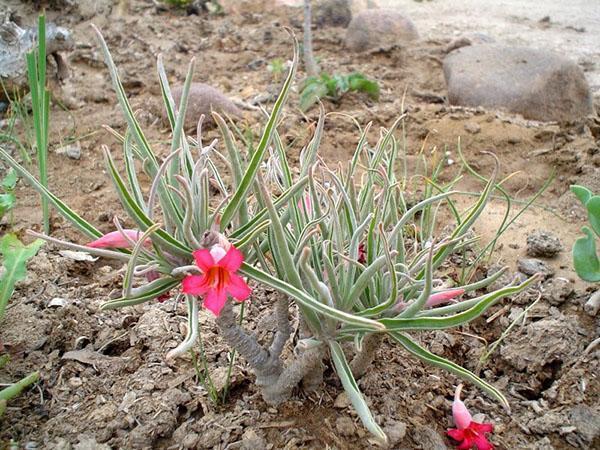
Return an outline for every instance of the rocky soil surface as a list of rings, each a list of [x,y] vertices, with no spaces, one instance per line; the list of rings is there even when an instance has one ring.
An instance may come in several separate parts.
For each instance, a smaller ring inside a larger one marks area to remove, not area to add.
[[[378,103],[359,93],[323,103],[327,111],[353,116],[362,127],[372,120],[371,142],[403,112],[408,113],[403,134],[415,174],[423,157],[431,162],[447,156],[449,178],[460,165],[458,142],[467,160],[481,173],[491,173],[493,163],[479,152],[492,150],[500,159],[504,187],[513,198],[512,215],[556,172],[551,185],[533,207],[520,216],[498,242],[496,255],[480,269],[487,274],[506,264],[511,269],[505,280],[542,270],[546,276],[540,285],[491,309],[480,320],[459,329],[418,334],[418,340],[433,352],[464,365],[504,391],[511,405],[510,414],[470,385],[465,387],[463,398],[470,409],[496,425],[492,440],[498,449],[590,449],[600,447],[600,325],[597,305],[588,303],[597,288],[580,282],[572,270],[570,250],[586,215],[567,187],[576,182],[600,193],[600,119],[593,113],[565,123],[535,121],[501,110],[450,105],[443,70],[444,57],[465,43],[482,43],[490,37],[498,44],[527,46],[560,53],[574,62],[586,76],[593,106],[598,110],[600,91],[597,11],[587,1],[560,2],[405,1],[377,0],[382,7],[396,8],[415,25],[419,39],[355,54],[344,48],[346,28],[322,24],[313,31],[315,52],[323,71],[346,73],[358,71],[379,81],[382,92]],[[265,404],[253,384],[253,377],[242,359],[235,362],[227,401],[216,406],[198,381],[191,359],[168,363],[163,356],[184,337],[184,305],[171,301],[100,313],[99,305],[120,289],[124,268],[104,261],[75,261],[47,244],[31,262],[27,280],[20,284],[0,328],[0,342],[13,360],[0,375],[0,382],[17,379],[35,370],[41,371],[41,383],[12,402],[0,422],[0,449],[11,441],[49,449],[186,448],[229,449],[376,448],[354,411],[331,367],[320,390],[308,396],[300,392],[277,409]],[[107,145],[118,154],[120,146],[101,124],[124,132],[124,122],[89,24],[97,24],[107,40],[133,106],[152,144],[162,155],[167,151],[168,133],[161,110],[156,58],[161,53],[171,83],[182,84],[190,58],[197,57],[196,82],[211,85],[232,100],[242,132],[260,136],[263,117],[258,105],[270,110],[283,76],[271,69],[291,57],[291,42],[282,25],[301,35],[302,10],[270,1],[222,1],[226,14],[216,16],[200,8],[192,14],[142,1],[47,1],[49,19],[73,32],[74,48],[65,53],[71,76],[55,88],[51,115],[49,183],[55,193],[103,231],[112,231],[112,216],[123,214],[104,169],[100,146]],[[395,449],[442,449],[453,446],[444,433],[452,425],[451,404],[457,378],[409,358],[398,346],[385,342],[373,367],[358,383]],[[297,107],[302,69],[279,129],[294,162],[310,138],[317,110],[301,113]],[[345,115],[329,114],[320,155],[331,164],[347,160],[356,146],[359,131]],[[39,197],[21,181],[18,186],[18,208],[0,224],[0,233],[40,228]],[[210,313],[202,310],[201,331],[210,372],[215,380],[224,380],[229,360]],[[273,292],[258,289],[245,313],[245,327],[266,340],[272,335]],[[507,209],[500,197],[492,201],[474,230],[483,240],[492,238]],[[36,2],[5,1],[25,25],[36,23]],[[56,215],[52,221],[52,234],[82,242],[86,241]],[[467,175],[459,188],[470,192],[481,188],[481,183]],[[213,128],[206,139],[219,137]],[[356,1],[352,13],[364,6]]]

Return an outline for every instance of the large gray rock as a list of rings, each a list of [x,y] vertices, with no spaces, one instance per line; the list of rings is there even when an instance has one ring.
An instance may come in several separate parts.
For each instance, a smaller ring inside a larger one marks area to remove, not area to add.
[[[444,74],[448,89],[448,99],[451,104],[474,107],[479,106],[502,109],[523,115],[525,118],[544,121],[571,121],[593,113],[592,99],[589,87],[582,71],[575,63],[564,57],[550,52],[521,47],[510,47],[495,45],[476,45],[461,48],[450,53],[444,60]]]
[[[213,87],[203,83],[192,83],[188,98],[188,103],[184,126],[185,129],[196,128],[201,115],[205,115],[205,123],[212,123],[212,116],[211,111],[215,111],[222,114],[223,113],[233,116],[241,116],[241,111],[235,104],[220,91]],[[175,104],[179,107],[180,102],[183,89],[183,85],[172,88],[172,93]]]
[[[8,20],[0,23],[0,79],[7,93],[12,96],[13,92],[18,92],[28,89],[28,83],[26,59],[26,53],[37,47],[37,27],[22,28],[15,22]],[[72,34],[69,30],[49,22],[46,25],[46,55],[53,56],[57,66],[57,77],[64,80],[68,75],[68,68],[65,60],[60,52],[71,50],[75,46]],[[0,100],[4,99],[4,89],[0,88]],[[49,73],[47,78],[51,78],[53,74]]]
[[[353,18],[348,27],[346,34],[345,44],[350,50],[360,52],[387,46],[400,45],[418,38],[418,33],[412,21],[398,12],[392,9],[369,9],[361,12]]]

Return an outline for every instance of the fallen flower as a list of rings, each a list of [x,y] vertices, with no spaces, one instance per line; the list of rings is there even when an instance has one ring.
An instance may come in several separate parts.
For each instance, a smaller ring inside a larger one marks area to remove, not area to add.
[[[200,296],[205,295],[203,305],[218,317],[226,301],[228,294],[240,302],[245,300],[249,297],[251,290],[244,280],[236,273],[240,268],[244,258],[242,252],[232,245],[227,251],[220,245],[213,245],[210,250],[200,249],[193,252],[196,264],[203,273],[199,275],[189,275],[184,278],[182,284],[182,289],[184,293]]]
[[[441,304],[448,302],[452,300],[456,297],[461,295],[466,291],[463,289],[450,289],[450,290],[439,292],[433,294],[426,300],[424,308],[432,308]],[[406,308],[408,304],[403,301],[399,301],[394,307],[395,312],[401,312]]]
[[[94,248],[131,248],[131,241],[136,242],[140,237],[142,233],[138,230],[126,229],[122,231],[129,239],[129,240],[119,231],[115,231],[105,234],[100,238],[86,245],[89,247]],[[150,245],[151,243],[150,239],[147,239],[144,243],[144,245]]]
[[[453,419],[457,428],[447,430],[448,435],[457,442],[457,448],[460,450],[471,450],[474,446],[479,450],[493,450],[493,446],[484,435],[493,431],[493,425],[490,423],[479,423],[472,421],[472,418],[464,403],[460,399],[460,395],[462,388],[462,384],[457,387],[452,408]]]
[[[454,299],[456,297],[464,294],[465,290],[460,288],[458,289],[452,289],[432,294],[427,300],[425,305],[427,308],[431,308],[447,302]]]

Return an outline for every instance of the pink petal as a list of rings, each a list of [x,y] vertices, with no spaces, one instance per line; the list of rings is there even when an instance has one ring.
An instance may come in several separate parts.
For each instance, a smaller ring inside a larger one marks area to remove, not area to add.
[[[227,300],[227,296],[224,290],[211,289],[206,296],[203,303],[204,307],[208,309],[214,313],[218,317]]]
[[[244,260],[244,256],[243,256],[242,252],[233,246],[231,246],[226,255],[219,261],[218,266],[222,267],[231,272],[237,271],[241,266]]]
[[[130,242],[122,235],[120,231],[113,231],[90,243],[86,246],[93,248],[130,248],[131,246]],[[140,231],[136,230],[127,229],[123,230],[127,237],[134,242],[138,240],[141,234]]]
[[[458,296],[462,295],[466,291],[463,289],[452,289],[445,291],[436,293],[430,296],[426,302],[426,307],[430,308],[447,302]]]
[[[210,249],[210,253],[215,263],[219,263],[220,260],[225,256],[227,252],[224,248],[219,245],[215,245]]]
[[[493,424],[489,423],[483,423],[471,422],[471,423],[470,427],[480,434],[489,433],[493,432]]]
[[[464,429],[468,428],[472,421],[472,418],[464,403],[460,400],[460,396],[462,385],[458,385],[457,390],[456,388],[455,396],[452,407],[452,412],[454,421],[458,429]]]
[[[469,436],[470,437],[465,437],[464,439],[457,448],[459,450],[471,450],[473,446],[475,443],[473,438]]]
[[[188,275],[183,279],[182,284],[182,291],[185,293],[195,295],[202,295],[206,293],[210,288],[208,281],[208,277],[205,275]]]
[[[205,273],[209,271],[209,269],[215,266],[215,263],[211,254],[209,250],[205,249],[200,249],[193,252],[193,255],[197,266]]]
[[[226,287],[228,293],[237,300],[241,302],[247,299],[251,295],[251,290],[244,280],[236,274],[229,274],[229,282]]]
[[[477,435],[474,439],[474,443],[476,446],[478,450],[493,450],[493,446],[487,439],[484,435]]]
[[[448,429],[447,432],[448,436],[449,436],[453,439],[459,442],[465,439],[465,434],[464,430],[460,429]]]

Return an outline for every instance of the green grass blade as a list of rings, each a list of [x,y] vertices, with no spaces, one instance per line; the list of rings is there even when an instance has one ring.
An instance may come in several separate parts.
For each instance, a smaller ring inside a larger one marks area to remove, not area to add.
[[[380,319],[379,322],[385,326],[389,330],[393,331],[424,330],[435,330],[455,327],[469,322],[479,316],[499,300],[503,298],[520,292],[530,285],[538,277],[534,276],[516,286],[509,286],[486,295],[476,304],[467,310],[457,314],[447,317],[428,317]]]
[[[26,169],[15,160],[2,148],[0,148],[0,158],[4,160],[7,164],[16,170],[25,181],[52,204],[62,216],[70,222],[84,234],[92,238],[98,238],[103,234],[92,225],[72,210],[63,202],[45,187]]]
[[[362,318],[330,307],[318,301],[299,289],[279,279],[245,263],[241,267],[241,272],[245,275],[293,298],[297,303],[313,310],[326,316],[355,327],[359,330],[368,331],[382,331],[386,328],[377,321]]]
[[[101,305],[101,310],[106,310],[119,308],[127,306],[132,306],[152,300],[178,286],[182,282],[179,279],[163,278],[154,281],[136,290],[140,294],[108,301]]]
[[[377,438],[385,443],[387,442],[387,437],[383,431],[376,422],[355,380],[340,344],[334,341],[330,341],[329,345],[331,353],[331,357],[338,375],[346,393],[351,401],[364,426]]]
[[[297,41],[294,36],[294,54],[291,68],[289,72],[280,94],[276,101],[259,143],[250,161],[239,186],[236,190],[231,200],[225,209],[221,221],[221,231],[225,230],[237,213],[241,203],[245,201],[247,193],[253,185],[254,181],[272,137],[273,131],[276,126],[289,93],[296,72],[298,61],[298,54],[299,50]]]
[[[409,337],[399,332],[389,332],[390,337],[396,341],[417,358],[427,363],[440,368],[454,374],[464,380],[472,383],[500,402],[505,408],[509,409],[508,401],[500,391],[490,384],[486,382],[468,370],[452,362],[434,354],[419,345]]]
[[[115,166],[109,151],[105,146],[104,150],[105,158],[109,174],[114,184],[115,188],[123,206],[128,212],[130,217],[135,221],[143,232],[154,225],[154,222],[149,218],[141,207],[135,201],[128,191],[125,184]],[[158,240],[161,247],[166,247],[174,254],[190,258],[192,250],[183,243],[180,242],[163,230],[159,229],[152,235],[152,240]]]

